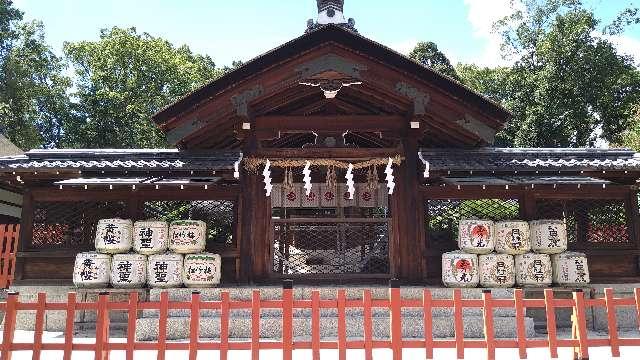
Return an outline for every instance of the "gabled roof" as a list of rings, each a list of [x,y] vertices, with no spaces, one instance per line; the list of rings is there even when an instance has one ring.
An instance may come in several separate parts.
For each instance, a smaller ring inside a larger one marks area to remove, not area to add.
[[[0,134],[0,156],[5,156],[18,155],[23,153],[23,151],[15,145],[7,138],[4,135]]]
[[[226,89],[241,81],[289,58],[293,57],[327,43],[335,43],[351,49],[385,63],[390,64],[405,72],[413,75],[447,92],[456,98],[476,106],[486,114],[503,122],[511,118],[511,113],[496,102],[453,79],[437,72],[383,45],[356,33],[333,24],[329,24],[307,33],[255,58],[236,69],[212,81],[184,96],[153,115],[153,119],[156,123],[161,124],[198,104],[215,96]]]

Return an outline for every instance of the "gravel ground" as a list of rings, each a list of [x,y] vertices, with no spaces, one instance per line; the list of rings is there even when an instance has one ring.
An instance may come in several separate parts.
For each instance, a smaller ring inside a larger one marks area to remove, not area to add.
[[[620,359],[636,360],[640,359],[640,347],[622,347]],[[590,359],[612,359],[609,348],[590,348]],[[497,349],[496,354],[496,359],[519,359],[517,349]],[[62,343],[64,339],[63,334],[59,332],[45,332],[43,336],[43,343]],[[405,349],[403,353],[404,359],[425,359],[424,349]],[[466,349],[465,354],[466,359],[480,360],[486,358],[486,351],[482,349]],[[435,359],[456,359],[455,350],[451,349],[435,349],[434,354]],[[548,349],[529,349],[528,354],[529,359],[550,359]],[[15,342],[32,342],[34,333],[30,331],[16,331]],[[93,343],[95,340],[90,332],[76,333],[74,343]],[[230,351],[229,360],[250,360],[250,351]],[[275,350],[262,350],[261,359],[281,359],[281,351]],[[392,359],[392,355],[390,350],[374,350],[373,355],[376,360]],[[167,351],[167,358],[173,360],[188,359],[187,353],[178,351]],[[347,350],[347,356],[349,360],[357,360],[364,359],[364,353],[360,350]],[[218,353],[214,351],[199,351],[198,359],[219,359]],[[338,358],[337,350],[321,350],[321,359],[332,360]],[[293,359],[311,359],[311,350],[295,350]],[[45,351],[41,354],[43,359],[58,359],[62,357],[62,351]],[[157,354],[153,351],[136,351],[136,359],[153,359]],[[93,352],[74,352],[73,360],[93,359]],[[31,352],[14,352],[13,360],[31,359]],[[563,348],[559,350],[559,359],[572,359],[571,349]],[[115,351],[111,353],[111,360],[126,359],[123,351]],[[112,336],[112,342],[125,342],[122,332],[118,333],[114,332]],[[619,337],[640,337],[640,332],[621,332]],[[590,332],[590,338],[606,337],[606,333]],[[558,337],[567,338],[570,334],[565,332],[561,332]]]

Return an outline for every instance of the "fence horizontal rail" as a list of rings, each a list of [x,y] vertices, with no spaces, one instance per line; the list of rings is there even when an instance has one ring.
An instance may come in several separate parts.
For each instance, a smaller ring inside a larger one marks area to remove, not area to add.
[[[0,350],[0,358],[9,360],[15,351],[32,351],[32,359],[40,359],[42,351],[55,350],[63,352],[63,359],[69,360],[74,351],[91,351],[99,359],[107,359],[112,351],[125,351],[127,359],[133,359],[136,350],[157,350],[157,359],[164,360],[167,351],[176,350],[189,351],[189,359],[196,359],[198,351],[219,350],[221,359],[227,359],[229,351],[250,349],[253,359],[259,359],[261,350],[283,350],[283,359],[290,360],[295,349],[310,349],[314,360],[320,359],[320,350],[337,348],[339,359],[344,360],[348,349],[364,349],[366,360],[371,360],[373,349],[392,349],[394,360],[402,359],[402,349],[425,349],[427,359],[433,358],[434,349],[455,349],[459,359],[464,357],[464,349],[486,349],[488,359],[494,359],[496,349],[506,348],[517,349],[521,358],[527,358],[527,348],[547,348],[551,357],[557,358],[559,348],[572,348],[577,358],[588,358],[590,347],[610,347],[612,356],[619,356],[621,346],[640,346],[640,338],[620,338],[617,329],[616,309],[623,306],[635,308],[640,329],[640,289],[635,289],[633,297],[615,298],[612,289],[605,289],[604,298],[585,299],[582,291],[576,289],[570,299],[556,299],[552,289],[545,289],[543,299],[525,299],[522,289],[515,289],[512,299],[495,299],[489,291],[484,291],[481,299],[463,299],[461,289],[453,289],[453,297],[448,299],[433,299],[430,289],[423,289],[421,299],[402,299],[399,287],[392,285],[389,290],[388,299],[373,299],[371,290],[363,290],[361,299],[347,299],[346,290],[338,289],[336,299],[321,299],[319,290],[313,290],[309,299],[295,299],[290,284],[283,288],[281,300],[263,300],[259,290],[253,290],[251,300],[231,300],[228,290],[221,292],[220,300],[202,300],[200,292],[192,292],[191,301],[169,301],[168,292],[162,292],[158,301],[140,301],[138,292],[131,292],[127,301],[109,301],[109,293],[100,293],[96,301],[77,301],[76,293],[69,293],[66,302],[48,302],[45,293],[39,293],[36,302],[20,302],[18,293],[10,293],[6,301],[0,303],[0,311],[5,312],[4,330]],[[96,339],[94,343],[74,343],[74,319],[77,311],[96,311]],[[43,342],[45,311],[66,311],[64,342]],[[189,337],[182,342],[167,341],[169,310],[189,310]],[[515,309],[516,338],[509,339],[495,338],[493,310],[498,308]],[[154,310],[158,312],[158,332],[156,341],[139,341],[135,338],[138,314],[141,310]],[[525,312],[527,308],[540,308],[546,311],[547,335],[543,338],[527,338],[525,328]],[[260,334],[261,310],[280,309],[282,335],[278,341],[263,339]],[[454,339],[433,338],[433,308],[453,309]],[[484,339],[464,338],[463,309],[478,308],[483,310]],[[604,308],[607,316],[608,337],[604,338],[590,338],[586,326],[586,311],[591,308]],[[230,339],[229,331],[232,310],[248,310],[251,315],[251,339]],[[16,319],[18,311],[35,311],[35,329],[33,342],[15,342]],[[402,331],[403,318],[402,311],[408,309],[422,309],[423,338],[403,338]],[[202,310],[215,310],[219,312],[220,332],[216,339],[202,339],[199,333]],[[294,310],[311,309],[310,334],[309,339],[294,339],[293,324]],[[374,338],[372,309],[388,309],[390,330],[388,339]],[[321,336],[320,323],[322,308],[337,311],[337,337],[329,340]],[[347,338],[346,309],[362,309],[363,338]],[[567,339],[558,337],[555,317],[556,309],[572,309],[572,337]],[[110,311],[127,312],[126,338],[124,342],[110,336]]]

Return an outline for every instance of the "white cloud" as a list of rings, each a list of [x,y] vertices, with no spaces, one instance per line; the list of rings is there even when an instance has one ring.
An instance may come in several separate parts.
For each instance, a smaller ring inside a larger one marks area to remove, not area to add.
[[[613,43],[620,53],[631,56],[634,58],[637,65],[640,66],[640,39],[632,38],[623,34],[621,35],[607,36],[606,38]]]
[[[389,47],[394,50],[402,54],[407,55],[414,49],[418,42],[419,41],[414,38],[410,38],[412,39],[408,39],[389,44]]]
[[[463,0],[468,9],[468,19],[471,24],[473,31],[473,36],[478,40],[484,43],[484,47],[480,55],[471,59],[465,59],[466,62],[471,62],[479,65],[488,66],[507,65],[509,62],[503,59],[500,54],[500,48],[501,40],[500,35],[493,32],[493,26],[495,22],[513,13],[511,5],[511,0]]]

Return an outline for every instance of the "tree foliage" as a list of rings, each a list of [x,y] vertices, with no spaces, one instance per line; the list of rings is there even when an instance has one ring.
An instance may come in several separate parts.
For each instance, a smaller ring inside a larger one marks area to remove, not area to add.
[[[448,58],[438,49],[437,44],[430,42],[419,42],[409,55],[409,57],[438,72],[459,81],[461,80]]]
[[[175,47],[167,41],[144,33],[138,33],[135,28],[123,29],[115,27],[109,30],[103,30],[98,41],[85,41],[65,44],[64,49],[66,56],[75,69],[75,94],[80,120],[73,123],[66,129],[65,145],[71,146],[104,148],[113,147],[165,147],[166,143],[164,137],[150,119],[151,115],[181,96],[219,75],[214,63],[210,57],[193,54],[187,46]]]

